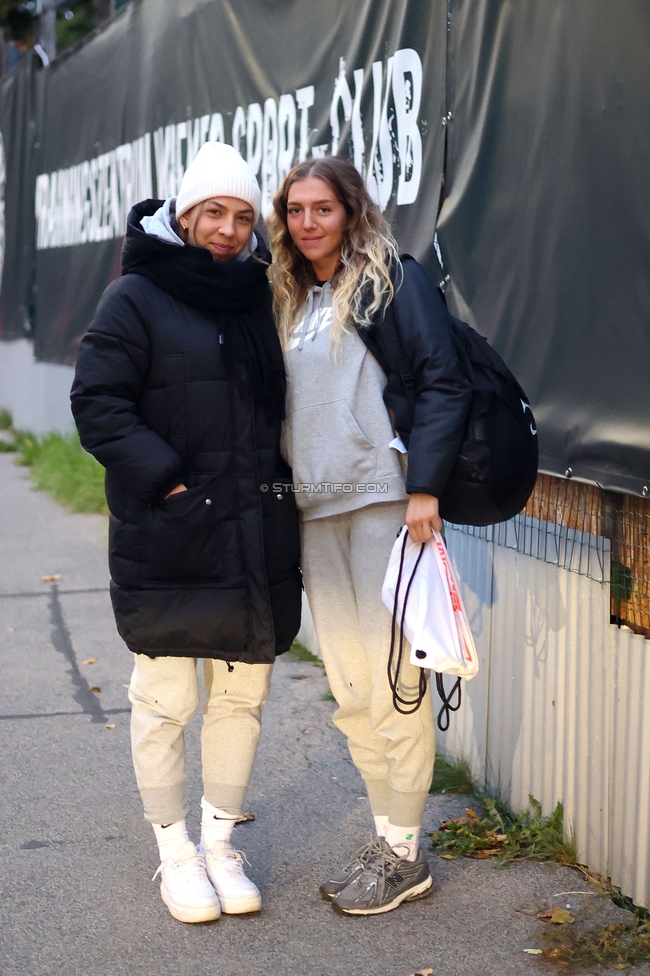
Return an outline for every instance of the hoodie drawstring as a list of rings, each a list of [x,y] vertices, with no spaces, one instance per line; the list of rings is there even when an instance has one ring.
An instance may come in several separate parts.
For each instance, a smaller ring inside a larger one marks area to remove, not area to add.
[[[314,306],[314,294],[316,287],[309,290],[307,308],[299,334],[298,350],[302,350],[305,342],[310,333],[312,321],[315,323],[311,332],[311,340],[314,341],[318,332],[318,325],[320,313],[325,306],[325,301],[326,289],[332,289],[328,281],[320,289],[319,301],[315,309]]]

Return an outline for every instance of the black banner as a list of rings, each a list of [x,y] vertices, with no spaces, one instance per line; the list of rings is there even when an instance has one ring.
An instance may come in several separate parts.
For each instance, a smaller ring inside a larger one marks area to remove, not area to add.
[[[237,146],[260,178],[265,213],[282,178],[295,162],[311,155],[345,153],[355,160],[375,198],[388,213],[406,246],[421,255],[431,246],[439,202],[443,163],[442,115],[444,98],[446,7],[370,0],[364,4],[365,26],[360,22],[358,5],[339,2],[315,4],[240,0],[236,6],[218,1],[150,2],[130,7],[108,30],[70,59],[50,68],[43,109],[44,128],[36,189],[38,299],[36,307],[37,354],[43,358],[71,362],[103,287],[119,270],[119,246],[130,204],[146,197],[176,195],[184,169],[206,139],[226,141]]]
[[[20,66],[3,79],[0,88],[0,339],[21,338],[31,333],[34,314],[35,290],[35,243],[34,186],[37,169],[40,94],[43,87],[43,75],[37,71],[38,58],[29,55]]]
[[[128,207],[139,198],[175,195],[184,169],[207,138],[236,144],[258,175],[265,209],[290,165],[311,155],[339,153],[352,159],[393,226],[401,246],[440,274],[432,245],[437,227],[451,305],[491,340],[528,391],[538,421],[543,469],[643,495],[650,483],[650,399],[645,392],[650,366],[650,8],[646,0],[544,0],[515,4],[502,0],[364,0],[356,5],[342,0],[182,0],[135,1],[79,51],[42,70],[25,64],[0,83],[0,126],[6,150],[6,248],[0,310],[3,337],[20,334],[31,317],[40,359],[71,363],[104,286],[119,273],[120,248]]]
[[[447,106],[452,115],[447,128],[446,196],[438,224],[438,234],[458,307],[493,343],[530,396],[540,432],[540,465],[545,472],[577,476],[609,488],[644,495],[650,490],[650,5],[646,0],[506,3],[496,0],[452,0]]]

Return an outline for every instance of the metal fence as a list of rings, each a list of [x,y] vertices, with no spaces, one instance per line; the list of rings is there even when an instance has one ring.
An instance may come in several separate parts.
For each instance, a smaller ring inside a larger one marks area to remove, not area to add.
[[[595,486],[541,474],[525,511],[508,522],[482,528],[461,527],[463,533],[513,550],[610,586],[611,622],[628,627],[634,632],[650,638],[650,500],[603,490]]]

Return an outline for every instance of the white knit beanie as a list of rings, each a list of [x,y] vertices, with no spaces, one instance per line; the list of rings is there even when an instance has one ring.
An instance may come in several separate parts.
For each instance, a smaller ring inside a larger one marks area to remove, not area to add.
[[[208,142],[203,145],[184,173],[176,201],[176,217],[178,218],[197,204],[214,197],[227,196],[243,200],[253,208],[256,222],[259,216],[261,201],[261,191],[252,170],[237,150],[229,145],[217,142]]]

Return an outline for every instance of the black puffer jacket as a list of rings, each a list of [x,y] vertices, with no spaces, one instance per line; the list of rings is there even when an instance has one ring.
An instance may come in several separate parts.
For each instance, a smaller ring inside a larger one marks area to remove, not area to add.
[[[402,274],[395,275],[396,291],[394,300],[369,328],[360,328],[357,333],[376,358],[387,376],[383,397],[394,427],[408,449],[407,493],[427,493],[441,498],[462,444],[472,396],[471,386],[462,366],[454,335],[451,317],[440,292],[417,261],[405,254],[402,258]]]
[[[129,219],[122,277],[108,286],[81,346],[72,393],[73,411],[83,446],[105,466],[110,521],[109,554],[112,599],[119,632],[132,651],[153,656],[196,656],[251,663],[273,662],[275,655],[288,649],[300,626],[299,523],[291,490],[271,492],[273,482],[291,485],[291,472],[279,455],[280,413],[269,411],[223,354],[237,322],[178,300],[140,273],[128,273],[131,268],[146,269],[178,251],[194,252],[199,268],[212,258],[204,249],[177,247],[146,235],[139,224],[143,215],[154,213],[160,202],[149,201],[134,208]],[[272,321],[269,289],[256,281],[265,275],[265,266],[249,258],[245,273],[239,262],[228,262],[236,281],[253,280],[261,300],[250,310],[250,322],[263,322],[268,344]],[[165,494],[182,481],[189,490],[164,499]]]

